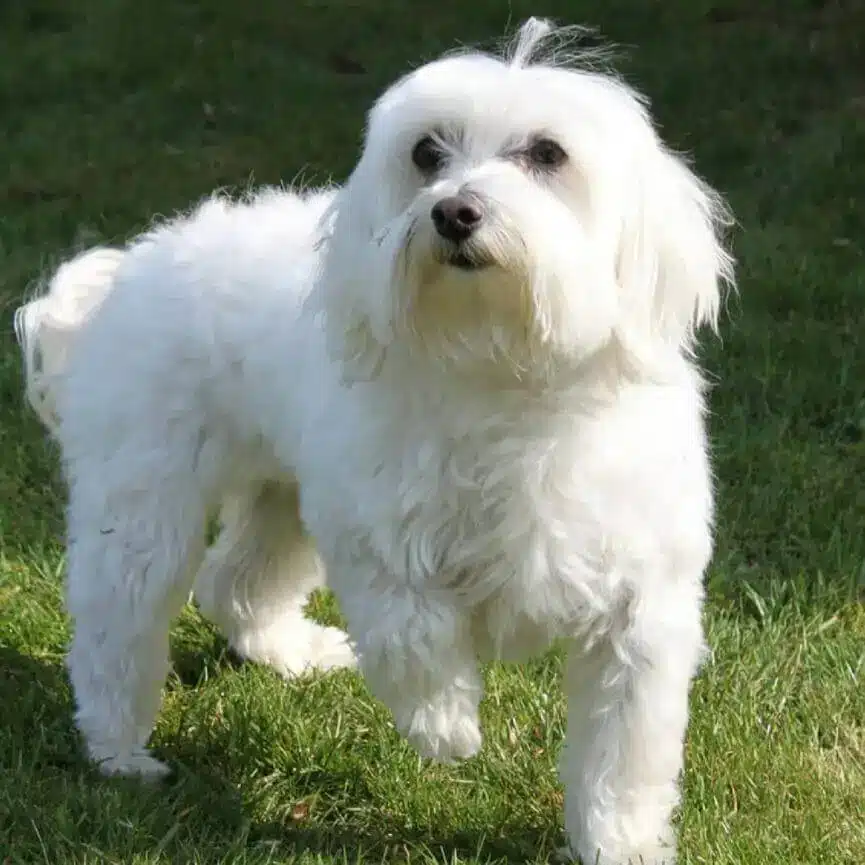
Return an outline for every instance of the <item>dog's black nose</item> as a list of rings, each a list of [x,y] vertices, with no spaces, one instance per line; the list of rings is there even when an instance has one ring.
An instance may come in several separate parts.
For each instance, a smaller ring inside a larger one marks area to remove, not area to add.
[[[479,206],[474,200],[464,196],[457,195],[441,199],[433,207],[431,211],[431,217],[437,231],[442,237],[450,241],[458,243],[466,240],[480,224],[483,215]]]

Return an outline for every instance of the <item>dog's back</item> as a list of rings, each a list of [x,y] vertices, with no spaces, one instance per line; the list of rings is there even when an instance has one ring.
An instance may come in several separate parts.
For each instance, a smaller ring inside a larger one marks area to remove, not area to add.
[[[312,240],[334,197],[330,189],[309,195],[299,195],[280,189],[266,189],[243,203],[220,197],[210,198],[191,213],[161,224],[122,248],[93,247],[65,262],[49,279],[45,290],[15,310],[15,331],[23,358],[26,400],[55,438],[60,421],[63,390],[70,368],[72,351],[114,287],[122,283],[124,292],[148,296],[141,308],[134,299],[131,304],[140,313],[149,312],[171,318],[177,307],[158,303],[157,297],[176,299],[183,288],[195,282],[217,294],[224,283],[234,291],[248,283],[249,292],[265,290],[268,283],[278,284],[279,292],[304,294],[308,289],[309,253],[315,251]],[[137,336],[149,341],[155,333],[142,323],[142,315],[129,315],[125,333],[116,332],[108,353],[130,350]]]

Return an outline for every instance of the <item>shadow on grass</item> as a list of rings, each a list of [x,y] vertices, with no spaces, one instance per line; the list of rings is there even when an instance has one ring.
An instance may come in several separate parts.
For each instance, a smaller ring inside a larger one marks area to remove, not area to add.
[[[285,855],[310,854],[314,856],[331,857],[338,861],[348,858],[365,858],[379,862],[408,862],[410,849],[415,856],[420,849],[442,862],[475,858],[490,862],[524,863],[537,860],[542,862],[552,856],[563,838],[551,838],[549,832],[533,827],[508,824],[507,837],[492,838],[469,832],[459,832],[443,836],[382,821],[373,832],[332,833],[321,829],[289,829],[276,825],[272,827],[255,827],[260,843],[270,838],[282,838],[274,843],[274,852]]]
[[[77,736],[74,731],[70,689],[60,660],[42,660],[23,654],[12,648],[0,646],[0,704],[3,708],[3,717],[0,739],[6,745],[0,758],[6,764],[18,750],[19,760],[33,770],[52,766],[84,768],[86,764],[81,756]]]
[[[97,851],[107,861],[127,861],[132,854],[165,855],[169,861],[180,861],[194,850],[197,862],[218,864],[242,854],[267,857],[305,854],[353,860],[362,857],[388,862],[403,862],[420,849],[443,862],[475,856],[488,861],[524,862],[553,852],[558,838],[551,838],[548,831],[510,819],[495,838],[472,830],[441,833],[427,827],[412,826],[391,814],[359,774],[325,770],[305,776],[307,783],[324,808],[333,801],[332,813],[315,825],[305,822],[308,815],[287,807],[284,820],[253,821],[239,785],[220,773],[218,760],[202,767],[198,750],[162,746],[160,754],[176,768],[169,780],[151,786],[132,779],[104,779],[86,759],[74,726],[71,693],[61,658],[42,660],[0,645],[0,703],[3,707],[0,755],[0,798],[7,813],[0,831],[0,848],[25,857],[35,850],[34,825],[40,825],[41,836],[50,847],[58,838],[63,848],[46,852],[62,860],[67,847]],[[196,681],[215,660],[202,660],[199,651],[182,649],[172,654],[183,670],[181,680]],[[362,827],[345,825],[345,792],[369,816]],[[231,744],[216,742],[208,750],[217,755]],[[227,651],[218,665],[238,663]]]
[[[206,620],[191,620],[185,610],[184,616],[173,627],[170,653],[171,663],[171,677],[176,679],[184,688],[195,688],[207,679],[227,669],[238,669],[249,663],[233,649],[227,640],[218,629]]]

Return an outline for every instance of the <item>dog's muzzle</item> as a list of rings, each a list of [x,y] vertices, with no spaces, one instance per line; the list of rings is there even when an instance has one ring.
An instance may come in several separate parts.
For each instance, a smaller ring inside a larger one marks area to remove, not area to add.
[[[438,235],[447,242],[448,249],[444,257],[445,263],[464,270],[472,270],[483,267],[485,263],[472,254],[469,241],[483,223],[484,217],[483,209],[477,199],[466,195],[455,195],[440,199],[431,209],[431,219]]]

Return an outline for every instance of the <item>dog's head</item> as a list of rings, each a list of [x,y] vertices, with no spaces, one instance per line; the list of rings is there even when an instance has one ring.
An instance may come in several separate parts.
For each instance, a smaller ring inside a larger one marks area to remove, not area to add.
[[[544,377],[563,367],[572,368],[613,343],[639,360],[660,349],[689,350],[696,326],[716,320],[721,282],[731,279],[731,264],[718,234],[726,219],[721,200],[660,142],[641,98],[613,76],[561,62],[562,32],[534,19],[523,25],[511,50],[501,57],[473,53],[449,56],[422,67],[388,89],[370,111],[363,155],[337,200],[331,236],[325,246],[321,287],[331,345],[349,363],[369,374],[395,342],[450,366],[495,365],[519,376]]]

